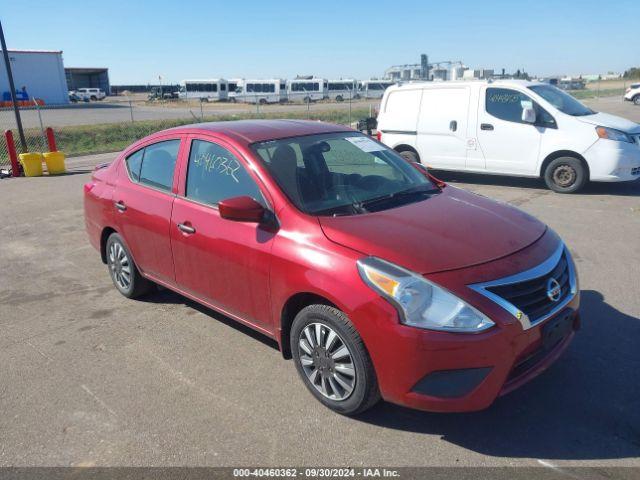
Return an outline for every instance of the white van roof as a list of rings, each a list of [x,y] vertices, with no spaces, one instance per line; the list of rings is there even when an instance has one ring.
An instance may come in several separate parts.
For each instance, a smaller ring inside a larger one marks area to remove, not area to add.
[[[539,84],[542,82],[534,82],[525,80],[511,79],[499,80],[487,80],[451,81],[437,82],[419,81],[404,83],[392,86],[387,89],[387,92],[402,90],[411,90],[425,88],[445,88],[453,86],[471,86],[491,85],[506,86],[513,86],[526,87]]]

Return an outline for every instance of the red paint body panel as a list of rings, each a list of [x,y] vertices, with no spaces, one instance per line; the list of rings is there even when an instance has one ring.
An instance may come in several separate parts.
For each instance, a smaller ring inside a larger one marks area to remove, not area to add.
[[[303,292],[321,296],[345,312],[359,332],[373,361],[383,399],[410,407],[436,411],[468,411],[486,408],[494,399],[529,380],[553,362],[571,341],[572,334],[532,369],[517,377],[510,377],[513,367],[537,350],[541,343],[540,325],[524,331],[519,321],[496,303],[469,288],[470,284],[498,279],[535,267],[550,256],[561,242],[557,235],[532,217],[516,209],[446,185],[441,193],[427,200],[372,214],[332,218],[307,216],[292,205],[248,146],[253,142],[309,134],[349,131],[346,127],[299,121],[242,121],[181,127],[147,137],[128,148],[112,165],[97,170],[85,188],[85,218],[90,241],[99,250],[104,229],[114,229],[123,236],[144,275],[283,342],[282,315],[286,301]],[[423,330],[401,324],[396,309],[361,280],[355,261],[372,254],[420,273],[468,302],[495,322],[495,326],[477,335]],[[195,138],[214,141],[231,150],[240,159],[261,190],[277,220],[277,227],[222,219],[217,208],[184,199],[189,141]],[[161,192],[130,182],[124,166],[124,157],[145,145],[176,136],[183,139],[176,167],[172,192]],[[412,392],[413,386],[429,372],[491,366],[490,374],[472,391],[460,399],[431,397]],[[194,227],[195,234],[185,233],[177,228],[178,222]],[[120,213],[113,204],[122,199],[128,208]],[[567,307],[577,312],[579,303],[578,295]]]
[[[428,273],[479,264],[509,255],[535,242],[545,232],[546,226],[529,215],[515,208],[457,188],[448,187],[440,194],[427,201],[408,204],[400,207],[369,214],[350,217],[321,217],[321,224],[326,235],[335,242],[355,249],[365,254],[380,257],[419,273]]]

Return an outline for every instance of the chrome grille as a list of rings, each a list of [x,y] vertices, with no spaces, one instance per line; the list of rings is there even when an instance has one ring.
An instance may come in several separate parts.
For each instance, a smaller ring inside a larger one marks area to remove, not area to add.
[[[565,307],[577,293],[577,279],[572,260],[568,251],[562,243],[549,258],[537,266],[529,270],[507,277],[488,282],[470,285],[469,287],[492,300],[509,312],[520,321],[525,329],[529,328],[551,317]],[[555,281],[559,286],[559,295],[548,295],[551,286],[556,286]]]
[[[562,302],[570,293],[568,261],[564,252],[554,269],[550,272],[546,274],[534,279],[512,284],[488,287],[488,290],[506,300],[528,316],[531,323],[535,323],[547,314],[555,307],[558,302]],[[552,279],[556,280],[560,286],[561,290],[560,296],[556,301],[552,301],[547,294],[548,286],[548,282]]]

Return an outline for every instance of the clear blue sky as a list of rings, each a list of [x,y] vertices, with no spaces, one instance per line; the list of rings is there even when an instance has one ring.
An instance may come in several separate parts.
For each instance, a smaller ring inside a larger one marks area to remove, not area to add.
[[[0,13],[9,49],[63,49],[65,67],[109,67],[111,84],[154,83],[161,74],[164,82],[176,82],[184,78],[235,77],[292,77],[298,74],[315,74],[319,76],[367,78],[380,75],[391,64],[418,62],[420,53],[428,53],[430,60],[461,60],[471,67],[514,70],[521,67],[537,75],[618,72],[640,63],[640,26],[637,22],[638,3],[625,0],[613,2],[591,1],[466,1],[299,1],[280,0],[208,1],[173,0],[137,1],[36,1],[24,0],[9,8],[8,0]]]

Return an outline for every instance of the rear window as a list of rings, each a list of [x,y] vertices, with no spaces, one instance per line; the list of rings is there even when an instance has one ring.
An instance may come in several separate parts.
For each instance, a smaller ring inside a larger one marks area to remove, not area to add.
[[[135,152],[127,157],[126,164],[130,177],[133,181],[153,187],[161,190],[170,191],[173,183],[173,178],[180,140],[176,139],[155,143]]]

